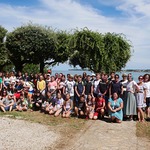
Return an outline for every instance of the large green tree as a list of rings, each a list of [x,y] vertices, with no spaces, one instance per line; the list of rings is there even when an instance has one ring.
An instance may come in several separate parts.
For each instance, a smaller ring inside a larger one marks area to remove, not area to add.
[[[6,44],[6,45],[9,55],[10,60],[12,61],[15,66],[16,71],[22,71],[24,65],[27,64],[33,63],[36,64],[40,64],[40,71],[43,72],[45,61],[53,56],[53,54],[55,47],[55,42],[54,37],[55,39],[55,34],[53,30],[52,29],[43,27],[43,26],[28,24],[29,25],[22,26],[17,28],[12,32],[7,35]]]
[[[5,65],[9,64],[10,61],[9,61],[7,52],[5,46],[4,39],[6,36],[7,30],[1,26],[0,27],[0,70],[2,70]]]
[[[70,47],[72,53],[70,56],[70,64],[74,66],[78,65],[82,68],[87,68],[92,71],[97,72],[103,71],[108,72],[112,71],[117,71],[121,70],[121,68],[125,66],[131,55],[131,51],[130,49],[131,47],[129,43],[124,37],[123,35],[111,33],[108,33],[104,35],[98,32],[95,32],[90,30],[86,28],[85,28],[81,30],[82,31],[76,30],[74,33],[69,43],[69,47]]]

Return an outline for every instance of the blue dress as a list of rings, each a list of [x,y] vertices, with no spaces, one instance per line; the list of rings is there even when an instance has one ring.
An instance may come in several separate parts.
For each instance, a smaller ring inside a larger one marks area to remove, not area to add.
[[[109,100],[111,108],[114,109],[118,108],[119,106],[120,108],[120,104],[123,103],[123,100],[120,98],[119,97],[115,103],[114,101],[111,97]],[[123,120],[123,113],[122,109],[116,112],[112,112],[110,111],[111,118],[112,117],[114,117],[120,120]]]

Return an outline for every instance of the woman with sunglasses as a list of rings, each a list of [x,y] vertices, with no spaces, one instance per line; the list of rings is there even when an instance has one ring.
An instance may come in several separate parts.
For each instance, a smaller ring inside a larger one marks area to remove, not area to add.
[[[139,76],[138,78],[139,82],[138,83],[139,89],[140,90],[136,91],[136,98],[137,104],[138,118],[139,122],[143,122],[144,120],[144,113],[142,109],[144,105],[144,100],[146,100],[146,87],[144,83],[143,82],[143,76]]]
[[[129,121],[132,121],[133,119],[133,115],[137,115],[136,103],[135,92],[136,90],[139,91],[139,87],[135,81],[134,81],[131,73],[129,73],[127,78],[128,80],[126,88],[127,92],[127,98],[126,105],[124,107],[125,111],[125,115],[128,116],[129,116]]]

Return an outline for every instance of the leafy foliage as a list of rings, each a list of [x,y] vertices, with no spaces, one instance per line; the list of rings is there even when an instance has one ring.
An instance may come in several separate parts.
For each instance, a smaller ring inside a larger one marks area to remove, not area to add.
[[[24,65],[33,63],[34,64],[40,64],[40,72],[44,72],[44,66],[47,65],[55,65],[55,64],[60,62],[64,62],[68,60],[69,53],[68,48],[68,39],[70,36],[69,34],[63,31],[59,31],[55,32],[53,29],[37,25],[27,24],[29,25],[19,27],[12,32],[8,34],[6,42],[6,46],[10,55],[9,54],[10,59],[16,67],[16,71],[20,71],[22,70]]]
[[[1,53],[0,58],[0,69],[3,69],[4,66],[10,62],[8,58],[7,52],[5,46],[4,39],[6,35],[7,31],[6,29],[1,26],[0,27],[0,55]]]
[[[76,30],[73,35],[69,44],[72,54],[70,57],[70,64],[74,66],[78,65],[82,68],[87,68],[95,72],[99,72],[103,71],[108,72],[112,71],[117,71],[121,70],[121,68],[125,66],[131,55],[130,47],[131,47],[129,43],[125,39],[122,35],[112,33],[108,33],[104,35],[98,32],[94,32],[89,30],[85,28],[80,31]]]
[[[24,72],[28,72],[28,74],[34,73],[33,74],[40,72],[39,67],[39,65],[35,64],[26,64],[23,68],[22,72],[23,71]]]
[[[21,71],[24,65],[27,63],[42,64],[41,67],[42,65],[41,71],[44,67],[44,63],[53,53],[55,46],[54,38],[53,34],[54,34],[53,30],[47,29],[44,27],[36,25],[29,24],[29,25],[19,27],[12,32],[7,35],[6,44],[6,46],[10,55],[9,54],[10,59],[14,64],[16,68],[16,71]]]

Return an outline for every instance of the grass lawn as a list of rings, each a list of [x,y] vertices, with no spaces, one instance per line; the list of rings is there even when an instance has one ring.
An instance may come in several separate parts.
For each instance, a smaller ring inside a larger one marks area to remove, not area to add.
[[[63,126],[68,127],[73,129],[78,130],[82,129],[83,125],[84,127],[85,121],[84,119],[75,119],[74,117],[68,118],[62,118],[61,116],[57,117],[51,116],[47,114],[41,113],[38,111],[31,112],[29,109],[27,112],[21,112],[15,111],[3,113],[4,112],[0,112],[0,117],[4,117],[3,116],[15,119],[19,119],[26,120],[31,122],[38,123],[50,126]]]

